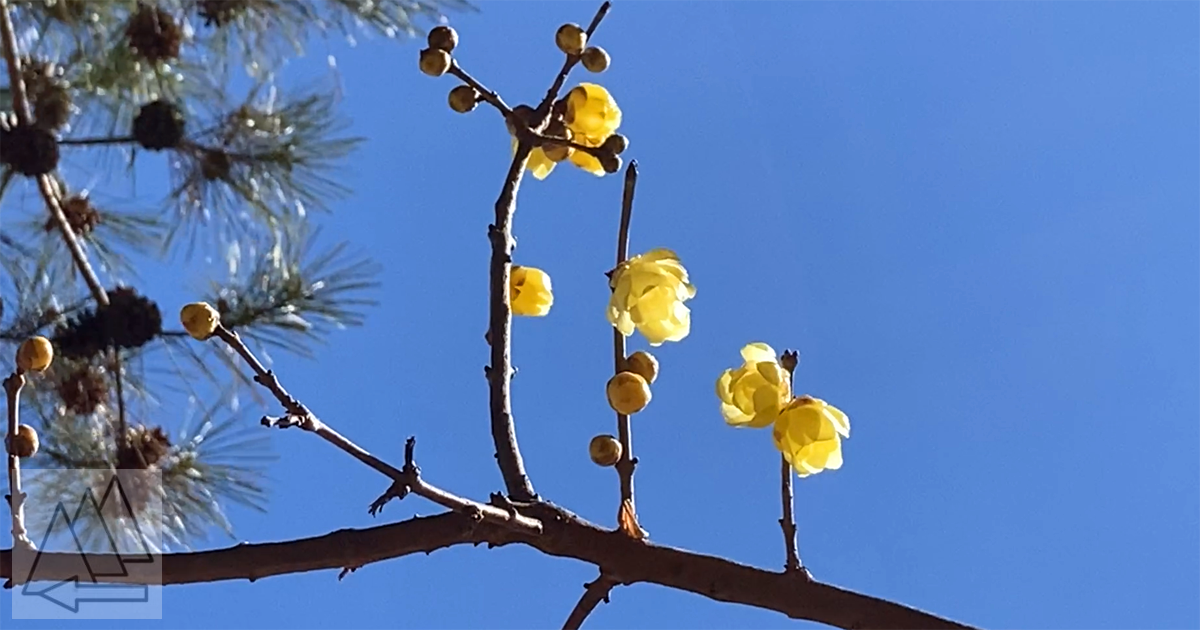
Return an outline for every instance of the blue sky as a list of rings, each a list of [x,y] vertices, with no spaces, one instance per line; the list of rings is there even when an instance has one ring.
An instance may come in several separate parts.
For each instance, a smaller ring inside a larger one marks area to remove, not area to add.
[[[725,427],[712,385],[750,340],[802,351],[796,386],[846,410],[853,424],[843,469],[796,482],[801,556],[817,578],[991,628],[1192,628],[1200,626],[1199,331],[1200,235],[1200,8],[1194,3],[958,3],[618,2],[595,39],[614,57],[609,72],[574,79],[602,82],[617,98],[641,173],[631,239],[635,253],[663,245],[677,250],[697,286],[691,336],[655,351],[663,366],[651,406],[634,420],[639,512],[653,539],[775,569],[782,566],[776,458],[768,432]],[[416,70],[417,44],[375,41],[314,47],[291,71],[297,78],[323,77],[326,53],[335,54],[354,132],[371,138],[345,171],[357,194],[320,219],[326,239],[347,239],[382,263],[384,284],[366,327],[338,333],[314,362],[282,355],[275,365],[288,388],[343,434],[398,463],[406,436],[418,436],[418,459],[431,482],[478,499],[501,487],[486,423],[487,228],[510,153],[501,117],[485,108],[463,117],[444,105],[451,78],[431,79]],[[614,525],[617,478],[586,458],[590,436],[615,430],[602,390],[611,369],[610,326],[603,320],[622,182],[562,168],[545,181],[525,181],[516,215],[517,262],[549,271],[557,299],[549,317],[516,321],[514,407],[524,456],[538,492],[595,522]],[[163,622],[121,622],[120,628],[559,627],[594,568],[521,549],[457,548],[368,566],[338,583],[334,572],[166,589]],[[241,540],[270,542],[438,512],[414,496],[371,519],[364,508],[386,487],[381,477],[309,434],[275,432],[270,513],[234,512]],[[590,18],[595,2],[487,2],[479,13],[454,15],[463,66],[514,104],[539,98],[562,59],[551,42],[558,24]],[[647,585],[619,589],[589,620],[588,628],[781,628],[809,624]],[[151,270],[146,283],[164,304],[189,300],[176,275]]]

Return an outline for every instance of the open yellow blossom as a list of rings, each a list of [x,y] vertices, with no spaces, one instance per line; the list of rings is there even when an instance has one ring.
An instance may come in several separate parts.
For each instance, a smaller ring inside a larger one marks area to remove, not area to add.
[[[717,394],[721,401],[721,412],[728,424],[741,427],[763,428],[775,423],[780,413],[791,397],[790,375],[780,364],[773,348],[765,343],[749,343],[741,351],[744,362],[740,368],[725,370],[716,383]]]
[[[600,147],[608,137],[615,133],[621,124],[622,114],[615,101],[606,89],[599,85],[590,83],[582,83],[567,94],[564,122],[574,135],[574,142],[587,147]],[[577,150],[572,152],[569,159],[573,164],[586,171],[599,176],[606,174],[598,159],[586,152]]]
[[[843,462],[840,439],[849,437],[849,420],[845,413],[822,400],[807,396],[800,396],[789,402],[779,415],[773,431],[774,444],[801,478],[823,471],[839,469]]]
[[[695,287],[688,282],[688,274],[675,253],[667,249],[656,249],[630,259],[613,270],[610,282],[613,291],[607,310],[607,320],[625,336],[630,336],[636,328],[655,347],[666,341],[679,341],[690,333],[690,309],[683,303],[695,296]]]
[[[540,269],[513,265],[510,277],[510,301],[513,314],[523,316],[544,316],[549,312],[553,302],[553,297],[550,276]]]
[[[563,122],[570,133],[570,138],[574,143],[589,147],[599,147],[619,128],[621,121],[621,111],[608,91],[600,85],[589,83],[582,83],[566,94]],[[544,180],[553,170],[556,164],[540,147],[531,151],[526,167],[537,180]],[[583,151],[574,150],[568,152],[570,162],[582,169],[598,176],[606,174],[599,160]],[[517,143],[515,137],[511,143],[515,154]]]

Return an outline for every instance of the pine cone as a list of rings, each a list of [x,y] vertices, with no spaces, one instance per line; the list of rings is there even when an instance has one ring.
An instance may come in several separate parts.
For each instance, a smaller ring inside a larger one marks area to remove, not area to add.
[[[142,4],[128,22],[125,33],[130,47],[147,60],[153,63],[163,60],[170,60],[178,57],[183,36],[183,32],[171,15],[155,6]]]
[[[50,173],[56,169],[60,157],[58,142],[52,133],[41,128],[17,124],[10,129],[0,128],[0,163],[10,166],[17,172],[30,177],[34,177]]]
[[[142,106],[133,122],[132,135],[139,144],[147,149],[156,151],[178,147],[183,140],[186,121],[183,114],[177,106],[165,100],[156,100]]]
[[[232,163],[230,156],[226,152],[219,150],[205,150],[202,156],[200,166],[202,175],[207,181],[221,180],[226,179],[230,174]]]
[[[37,126],[51,131],[59,129],[66,125],[71,115],[72,99],[69,89],[70,85],[62,79],[63,69],[52,62],[44,59],[34,59],[26,57],[21,59],[20,65],[27,96],[33,108]]]
[[[66,408],[72,413],[79,415],[87,415],[93,413],[101,405],[107,402],[109,394],[109,385],[104,372],[94,366],[84,365],[72,372],[66,379],[59,383],[57,391]]]
[[[74,195],[62,201],[62,209],[72,229],[77,235],[84,236],[91,233],[101,221],[101,216],[88,199],[79,195]],[[44,231],[50,232],[57,228],[57,224],[53,218],[49,218],[44,225]]]
[[[152,429],[140,425],[130,430],[127,443],[119,446],[117,450],[116,463],[118,469],[130,469],[145,470],[156,464],[170,452],[171,443],[165,431],[160,426]]]
[[[57,329],[52,340],[62,356],[69,359],[86,359],[97,355],[111,347],[130,349],[140,347],[162,333],[162,317],[158,306],[152,301],[137,294],[133,288],[121,287],[108,292],[109,305],[86,311]]]

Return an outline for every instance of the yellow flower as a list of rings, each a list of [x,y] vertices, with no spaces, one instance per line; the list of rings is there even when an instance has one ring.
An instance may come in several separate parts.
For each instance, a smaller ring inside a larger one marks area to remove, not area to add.
[[[599,85],[590,83],[582,83],[568,93],[566,112],[563,120],[574,135],[574,142],[587,147],[600,147],[608,137],[615,133],[621,123],[622,114],[615,101],[606,89]],[[583,151],[576,151],[571,154],[570,161],[578,167],[597,176],[602,176],[606,174],[598,159]]]
[[[764,343],[749,343],[740,351],[745,363],[739,368],[725,370],[716,383],[717,394],[721,401],[721,411],[728,425],[762,428],[775,423],[791,396],[790,374],[779,363],[774,348]]]
[[[667,249],[657,249],[634,257],[619,266],[612,273],[610,284],[613,291],[607,310],[607,320],[625,336],[631,336],[635,328],[643,334],[652,346],[659,346],[665,341],[679,341],[690,333],[690,311],[683,302],[695,296],[695,287],[688,282],[688,274],[675,253]]]
[[[616,132],[621,122],[621,111],[608,91],[600,85],[589,83],[582,83],[567,94],[563,123],[571,133],[570,137],[574,143],[589,147],[600,147],[609,136]],[[554,170],[555,162],[549,159],[541,148],[533,148],[527,163],[527,168],[536,179],[543,180]],[[599,160],[583,151],[574,150],[569,152],[569,160],[579,168],[599,176],[606,174]],[[518,141],[514,138],[511,143],[515,154]]]
[[[841,438],[848,438],[850,428],[848,418],[845,413],[822,400],[807,396],[800,396],[791,401],[778,416],[773,432],[775,445],[801,478],[823,471],[839,469],[843,462],[841,450]]]
[[[513,314],[523,316],[544,316],[549,312],[553,302],[553,297],[550,276],[540,269],[513,265],[510,277],[510,301]]]

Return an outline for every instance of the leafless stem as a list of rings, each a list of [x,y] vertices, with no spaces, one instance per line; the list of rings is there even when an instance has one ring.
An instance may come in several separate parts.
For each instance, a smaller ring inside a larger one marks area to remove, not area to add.
[[[618,523],[620,530],[640,540],[648,535],[640,526],[637,520],[633,479],[637,459],[633,454],[630,417],[617,413],[618,438],[622,447],[622,454],[615,467],[619,475],[621,498],[618,514]],[[622,206],[617,243],[617,268],[627,260],[628,254],[633,203],[638,172],[637,161],[631,161],[626,169],[623,191]],[[613,331],[614,353],[614,369],[617,374],[625,369],[626,355],[626,341],[624,335],[614,327]]]
[[[789,462],[781,454],[781,493],[782,515],[779,521],[784,537],[786,552],[785,573],[791,573],[795,572],[811,579],[806,569],[802,566],[797,549],[797,529],[794,518],[793,470]],[[794,383],[794,373],[798,363],[799,355],[795,350],[786,350],[780,358],[780,364],[789,374],[789,383]]]
[[[495,207],[495,222],[488,228],[492,251],[490,262],[490,312],[487,339],[491,347],[490,365],[484,370],[489,382],[491,431],[496,451],[496,457],[509,497],[514,500],[524,502],[536,500],[537,495],[528,476],[519,450],[512,413],[511,400],[511,380],[512,376],[511,343],[512,317],[510,299],[510,282],[513,250],[515,246],[512,230],[517,195],[531,148],[527,142],[519,142]]]
[[[579,630],[586,619],[600,602],[608,603],[611,590],[618,583],[602,573],[597,579],[584,585],[585,591],[569,615],[563,626],[563,630]]]
[[[103,288],[61,206],[56,184],[49,175],[38,176],[38,186],[53,221],[63,238],[79,272],[83,277],[97,303],[104,305],[108,304],[107,292]],[[33,117],[22,75],[18,64],[17,43],[8,0],[0,0],[0,43],[3,49],[3,55],[8,69],[10,85],[13,96],[13,108],[21,125],[32,125]]]
[[[10,489],[10,508],[12,519],[12,535],[16,545],[29,549],[33,549],[33,544],[28,538],[24,523],[24,503],[25,495],[22,490],[20,468],[20,458],[15,454],[12,442],[18,434],[19,422],[19,404],[20,394],[26,380],[21,370],[17,370],[4,380],[3,384],[7,399],[8,421],[6,447],[8,458],[8,472]]]
[[[542,101],[536,109],[535,120],[544,120],[548,117],[552,107],[572,69],[579,63],[581,56],[568,54],[564,64],[551,85]],[[599,8],[586,30],[587,36],[589,40],[607,14],[611,7],[611,2],[606,0]]]

